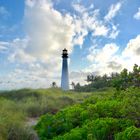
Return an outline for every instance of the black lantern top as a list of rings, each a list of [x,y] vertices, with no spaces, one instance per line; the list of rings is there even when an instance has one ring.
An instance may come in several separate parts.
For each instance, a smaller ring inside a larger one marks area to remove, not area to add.
[[[62,58],[68,58],[68,53],[66,47],[63,51],[62,56]]]

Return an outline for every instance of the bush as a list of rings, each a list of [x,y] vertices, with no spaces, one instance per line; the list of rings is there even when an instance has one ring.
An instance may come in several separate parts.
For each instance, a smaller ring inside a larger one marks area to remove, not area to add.
[[[140,140],[140,128],[136,128],[135,126],[131,126],[131,127],[126,128],[126,130],[117,134],[115,137],[115,140]]]
[[[92,136],[97,140],[107,140],[114,139],[114,135],[115,133],[125,129],[127,127],[133,125],[133,123],[129,120],[121,120],[112,118],[108,118],[100,119],[101,118],[97,119],[94,121],[91,122],[93,123],[89,123],[88,128],[89,128],[89,132],[94,135]]]
[[[87,140],[87,130],[84,126],[84,128],[76,128],[72,129],[69,133],[67,133],[62,136],[55,137],[54,140]]]
[[[84,102],[67,108],[60,111],[57,114],[53,115],[49,115],[49,114],[42,116],[35,128],[41,140],[47,139],[64,140],[75,140],[82,140],[86,139],[93,140],[112,140],[121,136],[126,129],[132,126],[136,126],[139,127],[139,121],[138,119],[140,115],[139,116],[140,96],[140,89],[131,88],[125,91],[122,91],[118,94],[109,96],[105,97],[100,95],[95,95],[91,97]],[[133,111],[133,114],[129,113]],[[134,132],[133,136],[135,137]],[[117,136],[115,135],[118,134]]]

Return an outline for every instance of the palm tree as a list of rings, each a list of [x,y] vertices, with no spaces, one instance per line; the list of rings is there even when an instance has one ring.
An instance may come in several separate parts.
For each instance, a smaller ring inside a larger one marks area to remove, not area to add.
[[[75,89],[75,83],[73,82],[71,83],[72,89]]]
[[[52,82],[52,87],[54,88],[58,87],[57,86],[56,82]]]

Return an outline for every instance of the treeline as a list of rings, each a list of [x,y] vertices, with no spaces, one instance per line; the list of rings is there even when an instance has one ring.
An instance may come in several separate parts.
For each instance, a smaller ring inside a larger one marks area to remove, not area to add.
[[[72,82],[72,84],[71,84],[74,90],[77,91],[81,92],[82,91],[88,92],[98,90],[104,90],[110,87],[113,87],[117,89],[115,90],[124,90],[130,87],[140,87],[140,65],[139,67],[136,63],[133,67],[133,71],[131,72],[130,73],[127,69],[123,69],[120,73],[113,73],[110,75],[104,74],[106,75],[100,76],[92,74],[88,75],[86,80],[88,84],[83,86],[82,86],[78,83],[76,84]]]

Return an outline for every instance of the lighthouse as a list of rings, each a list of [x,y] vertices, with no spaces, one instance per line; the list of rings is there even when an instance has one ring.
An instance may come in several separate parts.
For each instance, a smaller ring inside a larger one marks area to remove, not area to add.
[[[61,88],[64,90],[69,90],[69,80],[68,67],[68,61],[67,63],[68,58],[68,54],[67,49],[64,49],[62,53],[62,70],[61,83]]]

